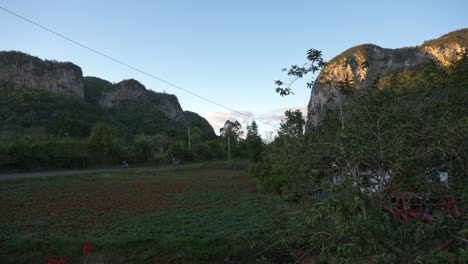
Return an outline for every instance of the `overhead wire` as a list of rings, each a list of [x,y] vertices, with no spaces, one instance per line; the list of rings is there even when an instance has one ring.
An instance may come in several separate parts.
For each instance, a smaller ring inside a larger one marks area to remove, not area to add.
[[[209,102],[215,105],[223,108],[238,114],[260,122],[271,127],[276,128],[276,126],[262,120],[257,117],[252,116],[237,110],[231,108],[204,97],[184,88],[163,79],[152,74],[147,72],[106,54],[95,49],[85,45],[62,34],[57,32],[34,21],[30,19],[16,13],[4,7],[0,6],[0,9],[34,25],[44,30],[68,41],[83,48],[124,66],[156,80],[170,86],[185,92],[205,101]]]

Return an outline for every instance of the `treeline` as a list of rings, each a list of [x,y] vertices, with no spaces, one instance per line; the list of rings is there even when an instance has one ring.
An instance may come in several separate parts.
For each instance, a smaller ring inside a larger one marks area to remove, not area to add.
[[[151,102],[130,102],[115,108],[107,109],[73,96],[67,96],[34,89],[20,89],[14,88],[4,82],[0,82],[0,115],[3,119],[0,125],[0,130],[7,133],[29,135],[36,137],[80,138],[88,137],[96,123],[101,122],[108,124],[115,129],[116,136],[122,137],[126,140],[132,140],[135,135],[142,134],[153,134],[161,132],[169,133],[172,138],[183,137],[187,128],[167,118],[164,114],[152,107]],[[211,139],[215,135],[203,134],[204,139]]]
[[[175,160],[182,162],[245,159],[249,157],[255,160],[259,160],[263,145],[259,135],[257,126],[254,120],[247,129],[248,133],[244,139],[241,124],[227,120],[225,127],[221,129],[221,136],[211,139],[204,139],[201,126],[195,124],[190,127],[190,148],[188,142],[188,134],[179,135],[172,130],[151,135],[142,134],[129,138],[124,136],[115,128],[108,124],[100,122],[96,123],[87,138],[79,138],[51,136],[39,136],[4,133],[0,135],[0,169],[7,170],[24,170],[62,168],[82,168],[118,165],[125,161],[131,164],[170,164]]]
[[[227,159],[227,149],[225,141],[217,137],[206,120],[191,112],[185,112],[188,124],[184,125],[171,120],[153,106],[153,102],[146,101],[138,102],[128,102],[117,107],[109,109],[100,107],[95,100],[90,103],[79,98],[50,93],[42,90],[13,88],[5,82],[0,82],[0,115],[2,119],[0,123],[0,170],[23,170],[65,168],[81,168],[116,165],[125,160],[130,163],[146,163],[165,164],[173,158],[184,161],[191,161]],[[102,80],[89,78],[97,83],[93,87],[88,79],[86,88],[98,90],[106,85]],[[192,148],[188,150],[187,131],[189,125],[191,130]],[[233,154],[236,158],[242,155],[234,143]]]
[[[288,200],[301,205],[294,212],[282,214],[283,223],[277,239],[282,242],[264,254],[273,263],[293,263],[301,256],[314,256],[325,263],[451,263],[457,261],[468,261],[467,240],[468,227],[466,210],[468,202],[467,153],[468,117],[468,56],[446,69],[430,62],[414,69],[408,69],[380,78],[371,88],[358,96],[348,89],[344,103],[339,107],[328,109],[318,125],[305,127],[301,112],[288,111],[277,136],[271,144],[267,145],[259,162],[250,164],[249,170],[259,181],[262,186],[278,192]],[[408,210],[418,207],[419,216],[404,223],[389,211],[394,210],[396,206],[391,198],[396,191],[419,197],[419,202],[408,201]],[[436,220],[429,224],[422,221],[424,214],[429,214]],[[448,207],[442,202],[452,198],[456,201]],[[353,83],[343,82],[349,89]],[[283,252],[280,256],[274,250]]]

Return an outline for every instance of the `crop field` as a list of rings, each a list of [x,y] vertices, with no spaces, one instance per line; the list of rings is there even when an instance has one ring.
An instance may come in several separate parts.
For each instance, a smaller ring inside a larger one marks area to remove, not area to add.
[[[0,263],[46,263],[50,259],[65,259],[66,263],[221,263],[231,255],[243,263],[250,262],[257,249],[253,245],[273,232],[273,221],[268,209],[274,198],[258,193],[254,183],[242,170],[202,167],[125,170],[116,172],[0,181]],[[83,247],[87,242],[90,246],[89,253],[83,253]]]

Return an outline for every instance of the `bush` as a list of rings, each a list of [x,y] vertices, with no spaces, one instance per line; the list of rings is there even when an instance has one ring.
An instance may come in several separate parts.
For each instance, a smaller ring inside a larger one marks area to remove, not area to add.
[[[172,162],[172,159],[175,158],[180,160],[184,162],[191,161],[193,161],[193,156],[192,152],[189,151],[187,146],[180,142],[178,142],[169,146],[169,147],[166,152],[166,159],[168,163]]]
[[[145,138],[140,138],[135,141],[135,142],[133,146],[133,154],[135,161],[140,162],[146,162],[151,159],[152,159],[153,153],[153,149],[152,142],[149,140]]]
[[[38,142],[34,147],[34,152],[39,156],[38,159],[39,167],[48,168],[87,168],[92,162],[92,149],[88,143],[81,141],[64,140],[60,141],[54,141]]]
[[[11,144],[6,151],[10,158],[10,162],[6,167],[15,168],[28,169],[37,166],[37,161],[39,157],[35,151],[33,150],[35,142],[32,138],[28,137],[17,137]]]
[[[27,137],[16,137],[10,144],[0,146],[0,156],[5,155],[5,159],[1,158],[0,168],[18,169],[27,170],[34,168],[81,168],[88,167],[92,162],[91,156],[93,156],[92,149],[87,142],[77,140],[59,139],[40,140]]]

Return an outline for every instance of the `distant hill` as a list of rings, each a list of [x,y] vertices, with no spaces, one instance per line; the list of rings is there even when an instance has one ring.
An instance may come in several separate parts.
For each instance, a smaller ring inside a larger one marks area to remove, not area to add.
[[[216,136],[212,127],[204,118],[193,112],[184,112],[175,95],[154,92],[145,88],[142,84],[135,80],[124,80],[115,84],[97,77],[83,77],[81,68],[75,64],[44,60],[16,51],[2,51],[0,55],[0,119],[4,121],[0,123],[0,131],[43,136],[52,135],[78,137],[87,137],[93,125],[98,122],[106,122],[118,130],[121,136],[130,137],[135,135],[165,133],[182,136],[186,133],[186,128],[194,123],[202,125],[203,137],[208,139]]]
[[[308,120],[314,124],[318,123],[325,107],[334,108],[343,98],[339,92],[339,83],[347,79],[353,83],[355,89],[361,92],[365,90],[372,85],[380,78],[405,69],[417,67],[429,61],[433,61],[442,66],[448,66],[453,62],[462,58],[462,54],[468,51],[468,28],[454,31],[444,35],[437,39],[426,41],[420,46],[395,49],[386,49],[373,44],[365,44],[353,47],[345,51],[334,58],[327,64],[317,78],[312,88],[310,100],[308,106]],[[343,62],[351,58],[351,63],[344,67]],[[362,66],[366,63],[367,67]]]

